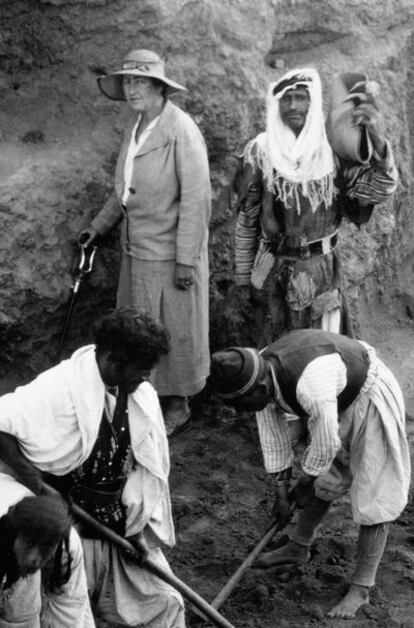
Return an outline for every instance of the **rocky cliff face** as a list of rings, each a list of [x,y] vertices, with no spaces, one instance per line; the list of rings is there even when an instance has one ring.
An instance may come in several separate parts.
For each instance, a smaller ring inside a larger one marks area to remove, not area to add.
[[[323,0],[317,3],[306,0],[202,0],[36,0],[2,0],[0,11],[0,88],[3,96],[0,117],[1,152],[0,157],[0,254],[2,262],[0,274],[0,376],[6,389],[12,374],[25,378],[53,364],[70,289],[76,247],[75,234],[98,211],[111,190],[114,165],[127,112],[125,105],[109,102],[97,89],[95,76],[115,68],[129,48],[150,48],[165,56],[169,75],[189,88],[174,101],[195,117],[207,140],[211,164],[214,207],[211,230],[212,345],[248,339],[248,315],[233,285],[233,242],[234,208],[230,186],[240,148],[262,127],[266,84],[292,67],[311,64],[319,68],[326,92],[332,73],[352,69],[363,70],[380,83],[387,131],[395,151],[402,181],[392,206],[379,208],[367,227],[360,230],[344,224],[341,245],[347,265],[348,284],[355,314],[359,303],[370,305],[382,300],[388,303],[403,292],[411,295],[413,219],[411,215],[411,131],[414,121],[411,105],[413,69],[412,62],[414,11],[411,0]],[[94,272],[82,283],[65,352],[90,339],[89,328],[95,312],[113,303],[118,271],[117,233],[113,233],[99,248]]]

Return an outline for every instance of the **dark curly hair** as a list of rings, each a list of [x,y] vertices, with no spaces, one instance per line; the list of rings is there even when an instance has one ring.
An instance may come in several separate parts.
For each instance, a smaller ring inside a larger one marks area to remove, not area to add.
[[[7,514],[0,518],[0,579],[5,580],[5,587],[9,588],[20,576],[16,559],[13,550],[14,542],[19,533],[36,545],[52,545],[57,542],[57,548],[53,556],[42,569],[42,581],[46,590],[58,594],[64,584],[68,582],[71,575],[72,559],[69,549],[69,536],[72,520],[67,503],[59,495],[27,496],[10,508]]]
[[[168,353],[170,348],[169,335],[163,326],[155,321],[149,313],[143,310],[132,307],[120,307],[112,310],[101,318],[94,326],[94,333],[95,343],[98,351],[110,351],[113,358],[119,364],[134,363],[145,369],[152,369],[162,356]]]

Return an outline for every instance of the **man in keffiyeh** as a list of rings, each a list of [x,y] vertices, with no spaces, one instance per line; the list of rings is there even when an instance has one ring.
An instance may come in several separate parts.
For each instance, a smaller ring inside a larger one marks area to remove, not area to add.
[[[312,67],[292,70],[269,86],[267,98],[266,130],[248,143],[244,152],[238,203],[239,212],[236,229],[236,281],[239,286],[251,286],[259,318],[269,307],[269,314],[259,321],[262,334],[259,344],[264,345],[290,329],[313,327],[352,335],[346,311],[341,285],[339,256],[336,248],[338,227],[344,214],[358,226],[368,220],[375,205],[389,198],[396,189],[397,174],[390,145],[382,134],[378,109],[372,94],[367,87],[364,94],[355,104],[351,115],[354,128],[365,129],[372,149],[368,159],[361,163],[339,158],[328,140],[323,113],[321,83],[318,73]]]

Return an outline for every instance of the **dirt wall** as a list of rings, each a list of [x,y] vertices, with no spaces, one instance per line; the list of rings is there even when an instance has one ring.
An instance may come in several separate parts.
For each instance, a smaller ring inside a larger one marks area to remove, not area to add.
[[[380,83],[387,130],[397,157],[401,179],[399,190],[391,206],[379,208],[366,228],[343,227],[342,250],[347,263],[349,291],[355,314],[363,301],[366,311],[379,300],[390,305],[402,293],[410,294],[412,266],[411,167],[412,159],[411,60],[414,8],[410,0],[359,1],[325,0],[319,1],[219,0],[2,0],[0,8],[0,136],[2,147],[0,154],[0,254],[2,262],[0,273],[0,374],[4,390],[17,378],[26,378],[53,364],[71,285],[76,233],[99,210],[112,188],[113,169],[127,113],[125,105],[109,102],[97,89],[96,76],[116,68],[124,53],[135,47],[151,48],[166,57],[169,76],[188,87],[188,92],[173,99],[194,117],[206,137],[210,158],[214,205],[211,227],[211,279],[212,345],[217,346],[249,337],[249,318],[233,284],[233,240],[234,208],[230,186],[240,148],[262,128],[266,85],[292,67],[311,64],[319,68],[326,92],[331,74],[339,70],[362,69]],[[97,254],[95,270],[82,284],[65,353],[90,339],[90,325],[95,313],[114,303],[119,258],[116,231],[105,239]]]

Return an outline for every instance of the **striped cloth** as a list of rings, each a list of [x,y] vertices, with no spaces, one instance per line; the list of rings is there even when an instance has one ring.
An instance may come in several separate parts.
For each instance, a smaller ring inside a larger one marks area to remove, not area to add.
[[[305,473],[318,476],[327,471],[341,445],[339,434],[337,404],[337,398],[346,385],[346,367],[339,354],[334,353],[317,358],[308,364],[298,382],[296,392],[297,398],[300,404],[309,415],[308,428],[310,439],[310,443],[305,452],[302,462],[302,467]],[[268,473],[274,473],[285,469],[292,465],[293,455],[287,416],[279,411],[275,404],[269,404],[265,409],[256,414],[265,466]]]
[[[257,250],[260,227],[259,219],[261,207],[261,188],[258,179],[258,170],[254,173],[251,173],[255,178],[249,186],[249,190],[241,211],[239,212],[236,224],[235,245],[236,243],[235,252],[236,280],[237,285],[250,285],[251,273]]]
[[[346,192],[350,199],[354,199],[375,205],[388,200],[394,193],[396,189],[398,181],[398,174],[391,149],[387,141],[385,154],[382,159],[377,155],[374,156],[370,164],[348,166],[344,170],[344,178],[346,186]]]
[[[326,501],[331,501],[342,496],[349,491],[354,521],[361,525],[373,525],[395,520],[401,513],[407,503],[411,472],[409,448],[405,432],[405,408],[401,390],[392,373],[377,357],[374,349],[363,342],[368,353],[370,364],[365,382],[359,394],[351,405],[338,416],[336,397],[346,385],[346,367],[337,353],[315,359],[307,365],[297,383],[296,392],[297,399],[309,417],[301,420],[278,413],[275,404],[269,404],[266,409],[256,414],[266,470],[271,473],[290,467],[293,461],[293,448],[304,443],[306,447],[302,459],[302,468],[305,473],[317,476],[314,486],[316,496]]]
[[[259,167],[253,169],[250,164],[245,162],[243,176],[245,180],[240,183],[245,193],[240,203],[240,209],[236,224],[235,245],[236,285],[250,285],[251,274],[258,248],[258,242],[261,231],[260,222],[263,190],[262,183],[262,175]],[[384,157],[380,158],[374,154],[370,164],[358,165],[348,165],[340,167],[337,162],[339,175],[335,182],[350,200],[359,201],[363,206],[376,205],[389,199],[395,191],[398,180],[398,175],[391,148],[387,141]],[[339,221],[339,216],[336,216],[335,221],[326,232],[322,233],[320,237],[333,233],[336,229]],[[246,146],[245,154],[253,154],[251,146],[255,139]],[[318,212],[327,212],[322,205],[314,214],[316,221]],[[303,224],[307,225],[308,217],[304,213],[303,218]],[[338,212],[340,211],[338,200],[334,200],[334,204],[338,202]]]

